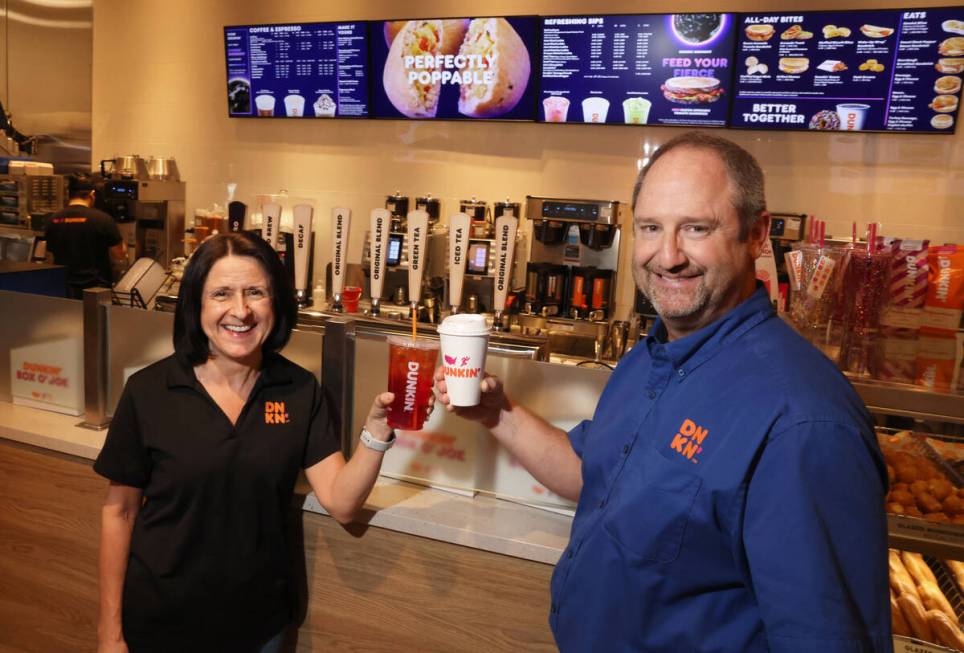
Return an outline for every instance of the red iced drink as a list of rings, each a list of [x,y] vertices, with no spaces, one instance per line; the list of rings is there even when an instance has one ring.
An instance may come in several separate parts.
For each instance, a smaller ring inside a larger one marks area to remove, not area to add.
[[[439,348],[439,341],[419,340],[414,341],[407,337],[391,336],[388,340],[390,349],[388,390],[394,394],[394,400],[387,410],[388,424],[393,428],[412,431],[420,430],[428,416],[429,408],[429,399],[432,394],[433,379]]]

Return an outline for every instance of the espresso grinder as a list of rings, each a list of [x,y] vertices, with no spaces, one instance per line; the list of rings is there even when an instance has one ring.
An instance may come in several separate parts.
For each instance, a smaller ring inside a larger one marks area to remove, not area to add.
[[[599,322],[607,321],[613,316],[616,278],[619,257],[620,215],[623,205],[616,201],[561,199],[528,196],[527,201],[527,218],[532,230],[532,239],[526,275],[524,312],[548,317]]]

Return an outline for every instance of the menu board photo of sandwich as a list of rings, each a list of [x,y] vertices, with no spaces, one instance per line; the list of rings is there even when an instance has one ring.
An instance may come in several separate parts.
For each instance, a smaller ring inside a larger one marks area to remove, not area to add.
[[[367,46],[367,25],[363,22],[347,23],[318,23],[234,26],[224,27],[227,74],[228,113],[230,117],[276,117],[301,118],[367,117],[368,113]]]
[[[562,16],[542,17],[542,67],[538,120],[552,123],[585,123],[726,126],[734,34],[735,14],[661,14],[639,15]]]
[[[372,84],[374,115],[379,118],[533,120],[535,97],[534,71],[538,68],[538,20],[532,16],[511,17],[446,18],[378,21],[370,24],[370,39],[373,76]]]
[[[732,107],[731,126],[748,128],[835,131],[903,131],[954,133],[964,68],[964,8],[947,7],[934,9],[740,14],[740,33],[736,60],[736,89]]]

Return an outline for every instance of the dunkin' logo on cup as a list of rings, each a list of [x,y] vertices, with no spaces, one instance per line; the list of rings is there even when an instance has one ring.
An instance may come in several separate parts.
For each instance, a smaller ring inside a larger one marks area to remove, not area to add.
[[[481,368],[477,367],[468,367],[471,356],[455,356],[443,355],[445,363],[443,372],[446,377],[457,378],[479,378],[481,373]]]
[[[419,362],[415,361],[408,361],[407,366],[406,381],[405,385],[403,410],[406,412],[414,412],[416,400],[416,391],[420,366]]]

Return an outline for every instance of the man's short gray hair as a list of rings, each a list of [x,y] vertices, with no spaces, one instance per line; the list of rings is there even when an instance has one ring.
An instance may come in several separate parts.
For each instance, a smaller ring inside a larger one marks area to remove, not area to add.
[[[652,166],[663,156],[680,147],[707,150],[715,153],[723,164],[730,182],[730,200],[736,211],[740,220],[739,240],[746,240],[750,231],[766,208],[764,181],[763,171],[753,155],[732,141],[699,131],[689,131],[677,136],[658,148],[649,161],[641,170],[634,185],[632,200],[632,208],[635,213],[638,197],[645,178]]]

